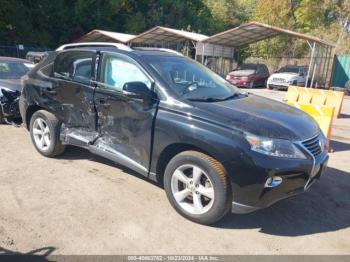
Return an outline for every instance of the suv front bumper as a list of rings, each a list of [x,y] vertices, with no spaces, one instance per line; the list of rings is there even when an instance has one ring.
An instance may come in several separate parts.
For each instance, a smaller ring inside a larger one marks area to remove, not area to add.
[[[241,214],[252,212],[256,210],[268,207],[279,201],[296,195],[304,192],[309,189],[312,185],[324,175],[329,158],[327,153],[322,153],[315,162],[305,160],[304,163],[292,160],[281,160],[277,162],[274,167],[266,168],[269,165],[267,161],[261,161],[265,165],[265,169],[260,169],[261,173],[257,175],[263,178],[258,182],[254,184],[241,186],[244,182],[248,183],[247,179],[242,181],[236,181],[233,183],[232,190],[234,198],[232,204],[232,212]],[[282,178],[282,183],[275,187],[266,187],[265,183],[266,183],[267,178],[277,176]]]

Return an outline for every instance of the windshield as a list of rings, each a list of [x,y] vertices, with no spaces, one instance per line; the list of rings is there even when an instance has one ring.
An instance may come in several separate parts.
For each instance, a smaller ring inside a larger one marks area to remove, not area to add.
[[[235,70],[255,70],[257,69],[257,65],[253,64],[244,64],[240,66]]]
[[[230,84],[225,80],[204,66],[194,61],[184,57],[172,56],[167,57],[149,56],[146,59],[153,69],[156,70],[166,83],[177,93],[179,97],[185,98],[191,100],[224,100],[235,95],[240,93],[240,90],[236,87]]]
[[[0,79],[19,79],[24,75],[31,69],[23,63],[13,62],[0,62]]]
[[[291,73],[299,73],[299,68],[297,67],[283,67],[281,68],[276,72],[281,73],[286,73],[284,72]]]

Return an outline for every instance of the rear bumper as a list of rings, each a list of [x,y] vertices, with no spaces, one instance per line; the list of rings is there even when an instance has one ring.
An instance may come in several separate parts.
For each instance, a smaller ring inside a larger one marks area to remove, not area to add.
[[[313,160],[309,163],[299,163],[291,161],[288,166],[283,162],[289,160],[282,160],[273,168],[262,170],[261,174],[256,174],[261,178],[259,182],[254,184],[241,186],[236,184],[242,184],[242,180],[237,183],[233,183],[232,190],[234,197],[231,212],[239,214],[249,213],[264,208],[268,207],[281,200],[295,196],[306,191],[318,180],[324,175],[328,161],[329,156],[325,153],[313,163]],[[270,188],[265,186],[267,178],[277,176],[282,178],[282,183],[275,187]],[[246,184],[248,179],[244,178]],[[265,166],[267,166],[268,162],[265,162]]]

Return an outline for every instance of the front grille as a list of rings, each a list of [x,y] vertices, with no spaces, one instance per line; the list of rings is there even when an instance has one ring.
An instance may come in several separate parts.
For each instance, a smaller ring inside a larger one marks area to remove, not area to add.
[[[285,79],[281,78],[273,78],[273,80],[272,78],[273,82],[277,82],[284,83],[285,81]]]
[[[321,148],[319,136],[318,135],[310,139],[306,140],[302,142],[303,146],[315,157],[319,156],[322,152],[322,148]]]

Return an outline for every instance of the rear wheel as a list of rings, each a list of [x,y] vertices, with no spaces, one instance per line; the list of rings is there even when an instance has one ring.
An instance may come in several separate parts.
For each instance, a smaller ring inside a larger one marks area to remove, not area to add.
[[[43,155],[49,157],[53,157],[58,155],[64,152],[65,146],[60,142],[59,138],[60,128],[61,124],[57,117],[51,113],[43,110],[38,110],[40,111],[35,112],[32,117],[30,123],[30,132],[33,144],[38,152]]]
[[[175,156],[169,163],[166,169],[164,177],[164,184],[167,196],[170,202],[179,214],[195,222],[203,224],[213,224],[222,218],[230,209],[232,201],[228,179],[224,167],[215,159],[205,154],[194,151],[186,151]]]

